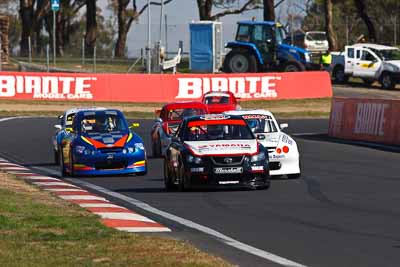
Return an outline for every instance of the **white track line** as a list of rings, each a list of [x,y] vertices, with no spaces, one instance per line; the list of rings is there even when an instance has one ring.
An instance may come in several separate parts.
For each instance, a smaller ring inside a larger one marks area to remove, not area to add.
[[[68,183],[62,182],[33,182],[33,184],[40,186],[65,186],[79,188],[76,186],[72,185]]]
[[[155,223],[154,221],[141,215],[135,213],[127,212],[93,212],[93,213],[98,215],[103,219],[107,219],[126,220],[130,220],[148,222]]]
[[[89,192],[83,189],[79,189],[63,188],[45,188],[43,189],[47,191],[58,192],[85,192],[89,193]]]
[[[61,182],[61,180],[56,178],[44,176],[24,176],[20,178],[23,178],[21,179],[32,180],[39,180],[37,181],[44,180],[48,180],[57,181]]]
[[[57,196],[59,197],[66,200],[97,200],[108,201],[104,198],[93,195],[61,195]]]
[[[208,227],[198,224],[194,222],[177,216],[163,211],[153,207],[141,201],[121,194],[116,192],[111,191],[105,188],[100,187],[96,185],[76,179],[67,178],[66,180],[68,180],[74,183],[90,188],[94,190],[113,197],[120,199],[129,203],[139,208],[160,216],[181,224],[185,226],[199,231],[211,236],[215,237],[226,245],[233,247],[246,252],[250,254],[255,255],[270,261],[284,266],[291,267],[304,267],[306,266],[277,255],[264,250],[259,249],[234,239]]]
[[[140,232],[171,232],[171,230],[165,227],[116,227],[113,229],[116,229],[120,231],[131,232],[131,233]]]
[[[78,205],[85,208],[122,208],[128,210],[127,208],[113,204],[109,203],[82,203]]]

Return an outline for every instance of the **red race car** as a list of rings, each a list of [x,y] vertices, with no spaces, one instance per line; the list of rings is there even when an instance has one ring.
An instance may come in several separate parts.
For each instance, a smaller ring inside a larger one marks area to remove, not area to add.
[[[226,111],[237,110],[241,109],[240,108],[240,104],[239,106],[238,100],[232,92],[228,91],[224,92],[209,92],[203,95],[203,97],[202,102],[208,106],[208,110],[210,114],[217,113],[222,113]]]
[[[200,102],[175,102],[173,103],[169,103],[163,106],[161,110],[156,110],[156,115],[157,117],[152,128],[151,133],[152,153],[153,157],[160,157],[165,155],[165,151],[171,142],[171,137],[177,129],[183,118],[199,115],[208,114],[208,106]]]

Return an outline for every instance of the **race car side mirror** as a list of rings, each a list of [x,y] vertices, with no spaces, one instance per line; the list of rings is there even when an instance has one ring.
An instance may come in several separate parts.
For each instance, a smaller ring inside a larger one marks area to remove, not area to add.
[[[286,123],[282,123],[284,124],[280,124],[280,128],[281,130],[287,128],[288,128],[289,125]]]
[[[266,136],[265,138],[265,135],[261,134],[259,134],[255,137],[257,137],[257,140],[265,140]]]
[[[65,130],[70,133],[73,133],[73,131],[74,133],[73,128],[66,128]]]
[[[140,127],[140,123],[132,123],[130,127],[129,125],[129,128],[136,128]]]
[[[62,128],[62,126],[58,124],[53,126],[55,127],[54,128],[57,130],[61,130]]]

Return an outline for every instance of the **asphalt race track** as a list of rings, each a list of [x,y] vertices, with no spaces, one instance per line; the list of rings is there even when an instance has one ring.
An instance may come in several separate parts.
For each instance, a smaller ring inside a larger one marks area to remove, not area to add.
[[[146,203],[158,209],[210,228],[240,242],[306,266],[400,266],[400,168],[399,153],[351,144],[338,143],[320,136],[296,135],[303,162],[303,177],[297,180],[278,179],[273,181],[270,190],[252,191],[241,190],[213,191],[166,192],[163,187],[162,160],[149,158],[149,175],[142,177],[116,177],[78,178],[81,180],[105,188]],[[0,156],[29,167],[38,167],[42,170],[58,170],[53,161],[51,138],[56,120],[51,118],[27,118],[0,122]],[[157,215],[135,209],[139,212],[171,228],[172,232],[165,235],[190,241],[203,250],[222,257],[236,265],[245,266],[280,266],[273,262],[226,245],[217,238]],[[289,120],[289,132],[298,134],[307,133],[322,133],[327,131],[327,120]],[[149,132],[152,121],[142,121],[138,133],[144,138],[148,152],[150,151]],[[119,204],[129,206],[133,205],[117,198]]]

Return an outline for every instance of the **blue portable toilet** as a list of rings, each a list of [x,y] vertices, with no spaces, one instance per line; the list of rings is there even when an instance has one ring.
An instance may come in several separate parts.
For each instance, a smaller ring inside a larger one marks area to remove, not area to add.
[[[190,68],[192,72],[211,73],[218,72],[221,66],[222,62],[222,22],[206,21],[201,21],[199,22],[192,22],[190,25]]]

